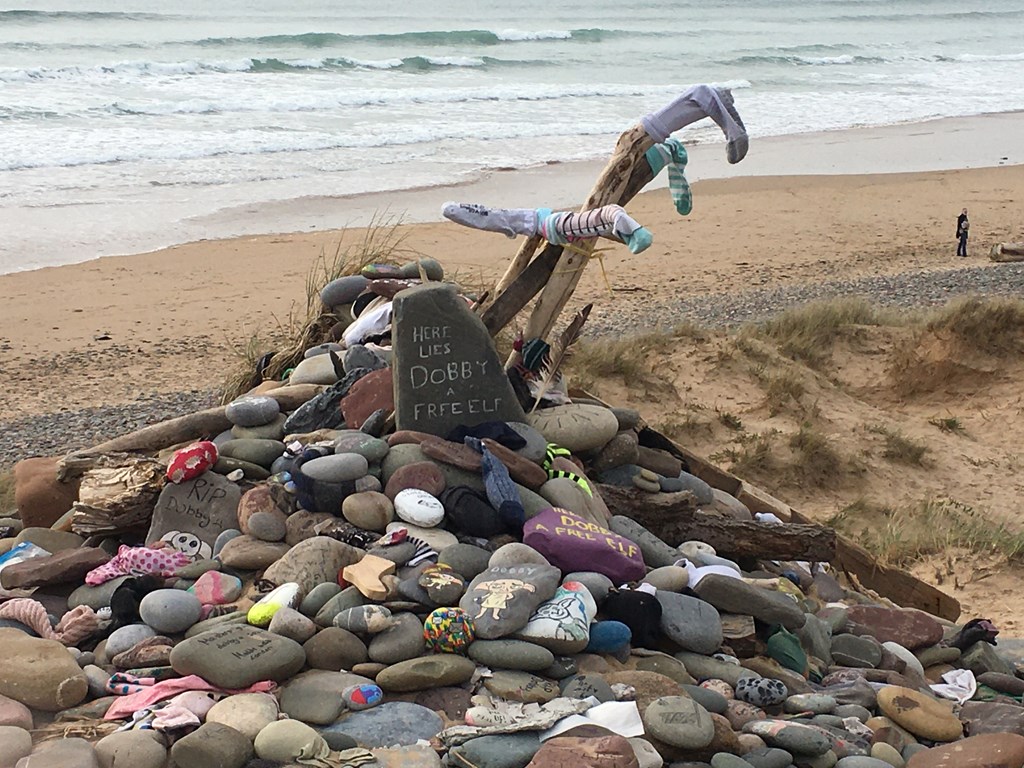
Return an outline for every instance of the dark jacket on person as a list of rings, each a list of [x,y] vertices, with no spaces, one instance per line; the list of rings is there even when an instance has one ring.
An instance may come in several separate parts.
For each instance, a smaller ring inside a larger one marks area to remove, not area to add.
[[[960,214],[957,220],[957,224],[956,237],[958,238],[969,229],[968,215],[964,214]]]

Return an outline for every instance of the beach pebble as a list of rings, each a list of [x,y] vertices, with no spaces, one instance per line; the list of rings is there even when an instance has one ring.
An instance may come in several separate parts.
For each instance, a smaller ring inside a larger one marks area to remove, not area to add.
[[[139,614],[144,622],[158,632],[164,634],[180,634],[200,620],[202,609],[202,603],[194,594],[174,589],[163,589],[149,593],[140,601]]]
[[[394,509],[396,514],[401,520],[420,527],[429,528],[437,526],[444,518],[444,508],[442,504],[436,497],[425,491],[415,488],[409,488],[399,492],[394,498]]]
[[[314,458],[302,464],[301,470],[303,474],[312,479],[326,482],[337,483],[356,480],[366,475],[368,470],[368,464],[366,458],[358,454],[350,453],[342,453]]]
[[[225,407],[225,417],[234,425],[245,427],[255,427],[268,424],[275,420],[281,412],[278,402],[273,398],[265,396],[245,396],[234,400]]]

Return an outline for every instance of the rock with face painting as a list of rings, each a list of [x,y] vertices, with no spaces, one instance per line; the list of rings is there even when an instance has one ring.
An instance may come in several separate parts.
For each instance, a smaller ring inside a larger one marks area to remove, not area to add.
[[[222,531],[238,527],[237,513],[242,492],[236,484],[217,474],[206,473],[201,476],[178,484],[169,484],[164,487],[156,503],[150,528],[146,540],[151,543],[159,540],[167,542],[173,547],[195,559],[204,559],[212,556],[214,543]]]
[[[561,586],[552,598],[541,604],[531,617],[529,623],[517,634],[518,638],[529,641],[548,649],[554,653],[569,655],[579,653],[586,648],[590,638],[590,619],[584,599],[578,592]]]
[[[566,572],[587,570],[603,574],[616,583],[620,583],[642,579],[647,571],[639,547],[633,542],[601,526],[586,520],[566,510],[554,508],[542,512],[529,520],[524,527],[524,542],[547,558],[550,563]]]
[[[493,567],[478,575],[470,584],[460,602],[460,607],[473,622],[476,636],[483,639],[494,639],[515,633],[527,625],[531,616],[540,604],[554,595],[560,580],[560,572],[555,567],[533,564]]]

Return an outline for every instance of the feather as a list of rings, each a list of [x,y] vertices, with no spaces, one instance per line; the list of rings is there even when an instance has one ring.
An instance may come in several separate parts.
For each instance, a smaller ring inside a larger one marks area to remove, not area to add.
[[[541,379],[531,412],[535,411],[545,394],[552,386],[556,382],[563,364],[572,354],[571,348],[579,338],[583,327],[592,309],[593,304],[588,304],[578,311],[552,347],[549,357],[545,361],[541,368]]]

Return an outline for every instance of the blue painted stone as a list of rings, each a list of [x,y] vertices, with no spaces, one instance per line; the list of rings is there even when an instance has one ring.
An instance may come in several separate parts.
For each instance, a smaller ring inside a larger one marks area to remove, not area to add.
[[[590,653],[605,654],[614,653],[626,647],[631,642],[631,632],[628,626],[618,621],[600,621],[592,624],[590,630],[590,640],[584,652]]]

